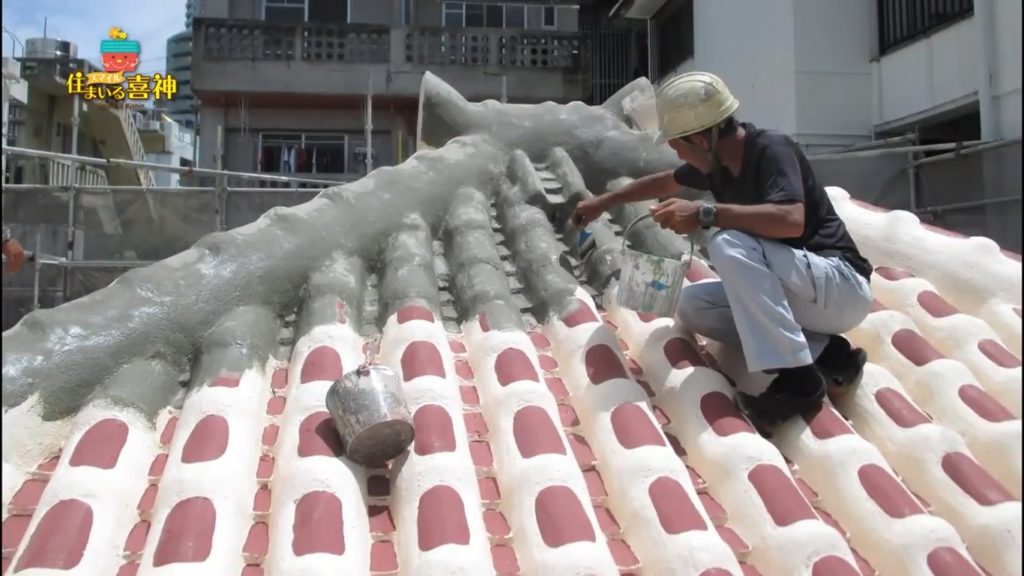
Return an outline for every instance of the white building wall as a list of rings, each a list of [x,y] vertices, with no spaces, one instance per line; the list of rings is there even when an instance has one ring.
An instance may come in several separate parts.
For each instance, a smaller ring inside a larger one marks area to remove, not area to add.
[[[771,128],[792,134],[796,133],[797,123],[795,87],[795,42],[793,8],[795,0],[716,0],[694,2],[694,58],[680,66],[679,71],[707,70],[720,75],[741,102],[740,118],[766,128]]]
[[[871,114],[873,102],[870,61],[876,44],[874,31],[873,3],[866,0],[793,0],[795,43],[795,81],[796,139],[812,150],[850,145],[869,140],[873,133]]]
[[[678,71],[707,70],[722,76],[741,101],[740,117],[763,127],[785,131],[816,152],[869,140],[876,131],[914,123],[929,116],[976,101],[983,75],[981,64],[981,37],[990,40],[994,131],[982,138],[1012,138],[1021,136],[1021,0],[974,0],[987,3],[992,9],[992,32],[979,36],[977,17],[965,19],[879,58],[878,53],[876,2],[865,0],[714,0],[694,3],[694,57],[681,65]]]
[[[976,101],[981,85],[985,80],[982,70],[982,46],[989,41],[993,119],[993,133],[982,134],[983,139],[1021,137],[1021,0],[975,0],[977,6],[984,2],[992,12],[992,27],[990,31],[981,30],[981,21],[973,16],[883,56],[872,64],[876,105],[873,119],[876,124],[887,126],[904,124]]]

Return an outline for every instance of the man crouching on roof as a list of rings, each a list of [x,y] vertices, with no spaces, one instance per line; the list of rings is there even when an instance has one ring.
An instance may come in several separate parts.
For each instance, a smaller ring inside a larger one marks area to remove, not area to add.
[[[656,91],[661,137],[685,163],[677,169],[643,177],[618,190],[580,203],[575,212],[576,225],[583,227],[613,206],[635,201],[670,198],[651,208],[655,222],[682,235],[709,229],[706,251],[720,281],[688,285],[681,290],[676,318],[689,330],[724,344],[741,347],[750,371],[777,374],[765,392],[758,396],[739,393],[739,406],[762,424],[770,426],[819,406],[826,394],[826,383],[847,387],[860,377],[867,355],[839,335],[857,326],[869,312],[873,301],[869,283],[872,265],[862,256],[798,145],[789,136],[737,121],[734,115],[740,105],[720,78],[708,73],[692,72],[669,79]],[[681,186],[711,192],[714,204],[673,197]]]

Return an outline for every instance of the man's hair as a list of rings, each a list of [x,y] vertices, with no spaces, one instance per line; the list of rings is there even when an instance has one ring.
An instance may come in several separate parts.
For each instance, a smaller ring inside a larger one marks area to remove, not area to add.
[[[734,136],[738,130],[740,124],[733,114],[718,124],[717,125],[719,139]],[[690,137],[700,135],[710,138],[712,131],[715,127],[714,126],[690,135]]]

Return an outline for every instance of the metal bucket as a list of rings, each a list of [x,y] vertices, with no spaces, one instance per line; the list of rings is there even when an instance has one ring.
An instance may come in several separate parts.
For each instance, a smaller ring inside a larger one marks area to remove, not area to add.
[[[665,258],[625,247],[630,230],[638,223],[653,216],[647,213],[633,220],[623,232],[622,257],[622,267],[617,295],[619,305],[637,312],[663,317],[672,316],[685,275],[692,261],[693,253],[693,241],[691,237],[689,252],[683,260]]]
[[[329,388],[326,399],[327,408],[345,447],[346,456],[354,462],[371,467],[380,466],[404,452],[414,439],[414,430],[399,379],[393,371],[383,366],[364,365],[347,373]]]

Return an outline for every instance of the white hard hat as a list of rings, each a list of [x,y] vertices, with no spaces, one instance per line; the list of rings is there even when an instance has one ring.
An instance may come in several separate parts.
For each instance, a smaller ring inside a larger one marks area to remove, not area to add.
[[[656,93],[656,100],[660,129],[658,141],[662,142],[700,132],[716,126],[734,114],[739,106],[739,102],[720,78],[708,72],[690,72],[673,77],[660,86]]]

